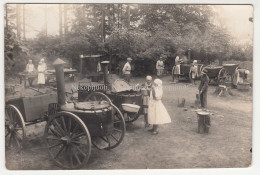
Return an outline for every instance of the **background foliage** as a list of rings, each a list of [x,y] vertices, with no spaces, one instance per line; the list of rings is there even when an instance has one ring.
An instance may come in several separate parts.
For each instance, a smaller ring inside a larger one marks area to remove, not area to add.
[[[216,16],[212,7],[207,5],[181,5],[117,4],[75,4],[68,7],[70,14],[75,16],[75,18],[64,24],[60,31],[65,33],[55,36],[51,36],[43,29],[36,38],[28,40],[17,36],[18,31],[17,18],[18,9],[10,6],[6,10],[5,19],[7,20],[5,30],[5,71],[7,76],[24,70],[26,64],[29,59],[33,59],[34,65],[38,64],[39,59],[45,58],[50,65],[57,57],[61,57],[71,64],[70,66],[77,68],[80,54],[96,54],[101,53],[105,54],[107,58],[115,59],[112,70],[119,72],[127,57],[132,57],[134,60],[135,75],[150,74],[155,72],[155,63],[159,56],[163,56],[165,60],[167,70],[171,70],[174,63],[174,58],[178,55],[187,56],[187,50],[191,48],[191,55],[192,59],[197,59],[206,64],[220,58],[224,60],[252,60],[253,56],[253,45],[241,45],[237,44],[227,31],[214,23]],[[65,25],[67,31],[65,32]]]

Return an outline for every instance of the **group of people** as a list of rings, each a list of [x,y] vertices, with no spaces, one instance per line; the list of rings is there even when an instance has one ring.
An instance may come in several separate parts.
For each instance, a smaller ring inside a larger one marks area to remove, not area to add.
[[[131,65],[132,59],[133,58],[129,57],[128,56],[127,61],[124,66],[122,70],[123,76],[124,76],[124,80],[129,83],[131,78]],[[156,63],[157,76],[160,77],[163,75],[164,67],[163,57],[161,56],[157,62]]]
[[[148,130],[154,135],[158,134],[158,126],[162,124],[169,123],[171,122],[171,118],[163,104],[161,100],[163,93],[162,84],[162,80],[156,78],[153,82],[151,76],[146,76],[146,82],[142,85],[143,101],[143,110],[145,125],[145,127],[150,127],[148,126],[153,125],[152,129]],[[200,94],[198,94],[201,107],[203,108],[207,108],[207,95],[209,79],[207,75],[207,70],[203,70],[200,76],[201,80],[200,84],[198,88]],[[124,66],[122,70],[125,81],[129,83],[131,76],[131,66],[132,58],[127,58],[127,61]],[[198,76],[198,67],[197,60],[194,60],[192,64],[191,71],[191,78],[195,85],[195,80]],[[164,68],[164,64],[161,56],[156,64],[157,74],[158,78],[162,76]],[[175,65],[174,75],[178,76],[180,73],[180,65],[182,61],[178,55],[175,60]]]
[[[207,75],[207,70],[204,69],[201,73],[201,75],[198,74],[198,65],[197,60],[194,60],[191,67],[190,72],[191,70],[191,79],[194,85],[195,85],[195,79],[200,76],[201,81],[198,89],[199,91],[199,97],[200,103],[202,108],[207,108],[207,92],[209,80],[209,78]],[[128,57],[126,62],[122,70],[124,78],[125,81],[129,83],[130,82],[131,74],[131,66],[132,58]],[[163,57],[160,57],[156,64],[157,74],[158,77],[161,77],[163,73],[164,67]],[[175,66],[174,73],[173,71],[174,76],[179,76],[180,74],[180,64],[184,61],[178,56],[176,56],[175,61]],[[147,83],[150,81],[148,80],[147,79],[148,82]]]
[[[38,82],[37,82],[39,86],[40,89],[45,83],[46,77],[45,78],[45,73],[47,69],[47,66],[44,60],[45,59],[41,59],[37,68],[37,70],[35,68],[32,62],[32,60],[29,60],[28,64],[26,65],[26,69],[25,71],[29,74],[35,74],[37,72],[38,74]],[[29,77],[28,79],[30,87],[31,86],[33,85],[34,77]]]

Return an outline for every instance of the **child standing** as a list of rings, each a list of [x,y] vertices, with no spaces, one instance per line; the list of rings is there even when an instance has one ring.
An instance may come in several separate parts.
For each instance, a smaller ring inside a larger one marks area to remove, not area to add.
[[[153,125],[153,128],[150,130],[148,130],[152,132],[153,136],[154,135],[158,134],[158,125],[163,124],[170,123],[171,121],[171,119],[166,109],[161,101],[163,93],[162,85],[162,81],[159,79],[155,79],[154,81],[154,85],[152,88],[150,95],[150,97],[148,109],[148,123]]]

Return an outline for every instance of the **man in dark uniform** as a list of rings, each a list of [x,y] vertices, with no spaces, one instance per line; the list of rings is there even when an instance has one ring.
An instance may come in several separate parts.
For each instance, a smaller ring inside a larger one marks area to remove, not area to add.
[[[207,73],[207,70],[203,69],[205,70],[202,71],[201,80],[198,90],[199,88],[200,99],[201,107],[203,108],[207,108],[207,95],[209,80],[209,78],[206,73]]]

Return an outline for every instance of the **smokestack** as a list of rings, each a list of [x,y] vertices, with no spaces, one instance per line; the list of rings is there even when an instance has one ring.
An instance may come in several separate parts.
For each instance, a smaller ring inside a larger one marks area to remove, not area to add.
[[[66,62],[65,63],[62,59],[58,58],[53,62],[54,68],[55,66],[56,79],[57,89],[58,103],[60,106],[65,105],[66,101],[65,94],[65,88],[64,71],[64,66],[63,66]]]
[[[108,63],[109,65],[110,61],[102,61],[101,64],[103,65],[104,69],[103,68],[104,78],[104,83],[107,88],[108,84]]]

